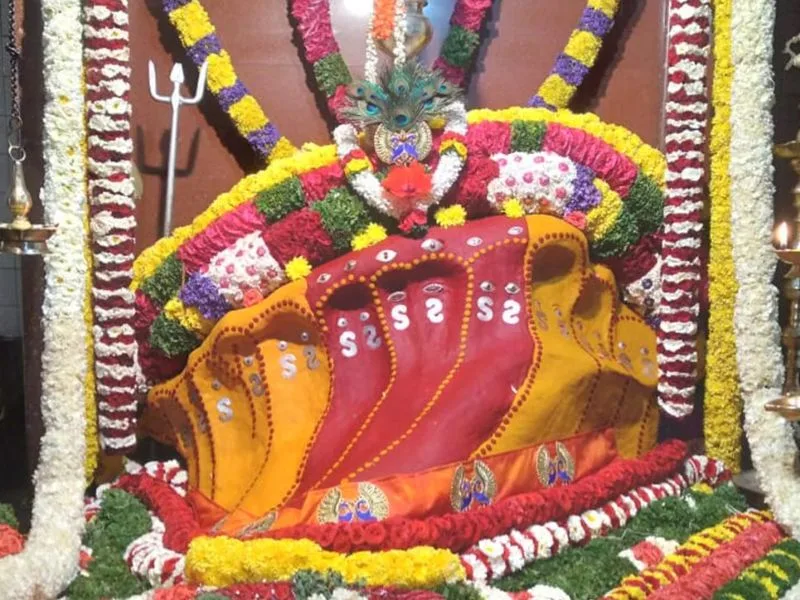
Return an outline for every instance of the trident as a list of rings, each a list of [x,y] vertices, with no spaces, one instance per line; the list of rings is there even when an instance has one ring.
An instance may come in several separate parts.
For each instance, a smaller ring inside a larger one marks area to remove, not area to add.
[[[174,64],[170,74],[170,80],[173,84],[173,89],[170,96],[160,95],[157,90],[157,82],[155,65],[151,59],[149,63],[149,89],[151,97],[158,102],[171,104],[172,114],[167,175],[167,184],[163,223],[163,236],[168,236],[171,231],[171,225],[174,195],[174,189],[178,135],[179,112],[182,105],[196,105],[203,99],[207,76],[208,63],[204,62],[200,70],[195,95],[190,98],[184,98],[179,91],[185,80],[184,71],[181,64]]]

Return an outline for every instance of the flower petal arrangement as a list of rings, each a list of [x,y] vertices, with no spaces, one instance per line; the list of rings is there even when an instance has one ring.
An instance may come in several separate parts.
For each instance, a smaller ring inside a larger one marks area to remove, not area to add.
[[[288,13],[315,82],[339,124],[331,144],[295,146],[282,136],[240,79],[201,0],[163,0],[160,7],[195,65],[208,64],[208,88],[264,164],[180,228],[134,258],[136,226],[132,162],[129,6],[127,0],[43,0],[45,221],[58,225],[46,263],[41,405],[45,424],[31,528],[26,534],[6,507],[0,506],[0,596],[12,598],[184,600],[511,600],[781,598],[800,594],[800,546],[788,536],[798,528],[794,443],[789,425],[764,410],[782,380],[772,248],[771,65],[775,3],[770,0],[668,0],[663,153],[625,128],[566,109],[598,58],[622,3],[615,0],[588,0],[576,29],[528,107],[467,110],[460,93],[474,64],[492,0],[457,0],[434,73],[417,66],[407,39],[416,7],[406,0],[373,0],[364,80],[354,82],[334,37],[329,0],[291,0]],[[694,408],[702,295],[709,59],[713,44],[715,73],[710,165],[710,342],[705,423],[710,457],[690,454],[687,442],[659,439],[659,413],[685,418]],[[81,499],[97,461],[97,429],[104,454],[129,454],[142,434],[172,447],[182,461],[114,461],[122,471]],[[730,480],[740,461],[740,393],[748,442],[772,510],[752,510]],[[379,73],[380,48],[394,67]]]

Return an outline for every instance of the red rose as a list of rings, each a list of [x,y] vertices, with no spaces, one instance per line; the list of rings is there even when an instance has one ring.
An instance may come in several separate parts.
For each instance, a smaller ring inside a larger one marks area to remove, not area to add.
[[[427,215],[422,210],[416,209],[407,214],[402,220],[399,225],[399,229],[404,233],[410,233],[415,226],[425,225],[427,222]]]
[[[406,549],[412,546],[412,533],[406,522],[408,521],[400,521],[392,524],[388,529],[388,546],[393,549]]]
[[[572,211],[563,218],[569,223],[581,230],[585,230],[587,222],[586,216],[583,212],[577,211]]]
[[[370,523],[365,527],[364,532],[365,539],[370,548],[375,549],[384,549],[387,536],[386,526],[381,523]]]
[[[350,541],[355,550],[360,550],[366,541],[364,526],[360,523],[354,523],[350,524],[342,525],[342,527],[347,533]]]
[[[244,295],[243,299],[243,303],[244,307],[249,307],[259,303],[263,300],[263,296],[259,290],[254,288],[252,288],[247,290]]]
[[[24,544],[24,538],[17,530],[7,525],[0,525],[0,558],[6,556],[16,554],[22,551]]]
[[[352,545],[348,532],[342,527],[338,527],[336,533],[331,549],[335,552],[342,553],[348,553],[351,551]]]
[[[307,537],[316,541],[321,546],[326,549],[330,549],[335,541],[338,529],[336,525],[330,524],[321,526],[307,532],[307,535],[303,535],[297,536],[298,538]]]

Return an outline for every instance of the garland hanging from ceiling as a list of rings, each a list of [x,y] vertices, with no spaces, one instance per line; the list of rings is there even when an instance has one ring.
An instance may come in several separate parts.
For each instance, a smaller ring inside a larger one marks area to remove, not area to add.
[[[705,170],[705,134],[708,106],[706,74],[710,48],[711,9],[708,0],[670,0],[668,18],[668,46],[666,124],[667,184],[667,197],[664,209],[664,229],[662,243],[662,300],[659,312],[658,347],[660,373],[658,391],[658,403],[667,414],[681,419],[693,410],[696,378],[699,299],[702,276],[700,259]]]
[[[89,0],[85,7],[85,64],[87,84],[86,113],[87,122],[88,192],[90,205],[93,260],[93,281],[95,362],[96,386],[101,442],[104,451],[109,454],[130,452],[136,446],[137,376],[136,346],[132,324],[135,312],[133,292],[129,290],[135,253],[135,211],[131,129],[129,19],[127,2],[123,0]]]
[[[731,87],[733,75],[731,60],[731,0],[714,0],[713,118],[709,145],[711,169],[709,187],[711,209],[710,220],[710,246],[708,270],[710,307],[706,356],[704,414],[704,436],[706,448],[709,455],[722,460],[735,472],[740,471],[742,435],[742,405],[739,390],[736,357],[736,343],[733,324],[735,300],[738,288],[731,245],[731,182],[729,172],[731,132]]]
[[[42,354],[42,412],[45,428],[35,480],[32,525],[24,551],[0,560],[0,590],[8,600],[26,600],[37,595],[49,598],[57,597],[76,574],[83,526],[84,458],[87,443],[84,435],[86,383],[89,367],[84,350],[88,334],[84,319],[84,300],[89,281],[89,271],[84,251],[88,244],[84,226],[86,213],[85,178],[85,142],[81,0],[42,0],[44,85],[45,103],[43,125],[44,183],[41,195],[46,222],[59,225],[49,244],[51,254],[45,258],[45,286],[43,312],[44,344]]]

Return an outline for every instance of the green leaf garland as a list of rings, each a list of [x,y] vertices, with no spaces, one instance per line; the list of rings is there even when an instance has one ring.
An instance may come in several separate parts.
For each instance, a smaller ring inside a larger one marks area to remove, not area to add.
[[[643,236],[652,233],[659,229],[663,222],[664,197],[656,182],[640,171],[624,202],[626,207],[633,216]]]
[[[341,55],[338,52],[330,54],[317,62],[313,66],[314,74],[320,88],[327,97],[332,96],[339,85],[348,85],[353,80],[350,72]]]
[[[340,187],[332,190],[320,201],[313,204],[311,209],[319,213],[324,227],[331,239],[337,251],[344,252],[349,250],[353,236],[365,228],[370,223],[370,216],[363,202],[354,194],[344,187]]]
[[[153,347],[159,349],[168,357],[173,357],[189,353],[200,344],[200,340],[191,332],[185,328],[178,322],[168,318],[164,313],[161,313],[154,322],[151,328],[150,342]]]
[[[142,290],[151,298],[162,306],[177,294],[182,284],[183,276],[183,265],[177,257],[177,255],[173,253],[162,262],[151,277],[144,281],[142,285]]]
[[[547,131],[547,123],[540,121],[515,120],[511,122],[511,152],[518,152],[531,153],[541,151],[545,135]]]
[[[140,593],[148,589],[147,585],[132,574],[124,559],[124,551],[133,540],[149,532],[151,528],[151,518],[145,506],[137,499],[124,491],[112,489],[103,494],[101,509],[97,517],[88,527],[84,539],[84,544],[93,550],[93,557],[88,569],[88,577],[78,576],[68,589],[68,597],[72,600],[99,600],[103,598],[115,598],[126,597]]]
[[[19,529],[19,523],[14,510],[12,506],[4,503],[0,503],[0,524],[8,525],[14,529]]]
[[[478,33],[466,29],[455,24],[451,28],[443,44],[441,53],[443,58],[450,64],[463,69],[469,67],[475,52],[480,42],[480,38]]]
[[[302,208],[306,205],[306,198],[298,177],[290,177],[284,181],[259,193],[255,201],[256,208],[265,215],[270,223],[274,223],[282,219],[291,213]]]

